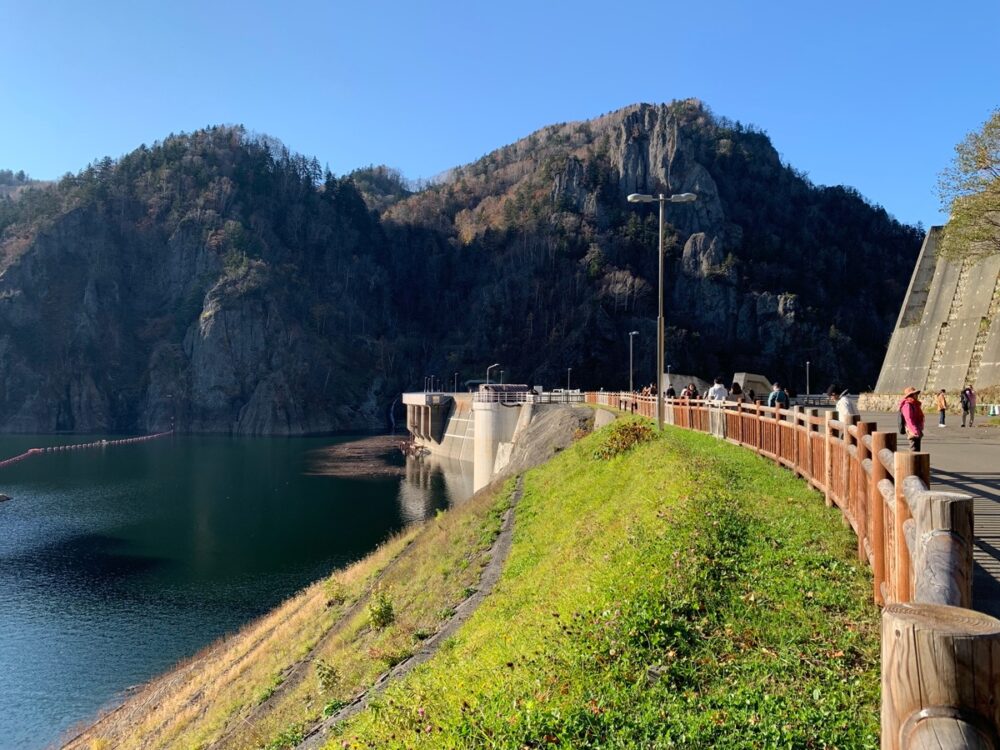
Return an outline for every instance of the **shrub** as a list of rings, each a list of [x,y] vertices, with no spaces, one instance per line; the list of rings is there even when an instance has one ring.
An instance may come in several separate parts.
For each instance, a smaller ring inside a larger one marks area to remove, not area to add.
[[[319,682],[320,692],[326,694],[333,692],[335,689],[339,680],[339,673],[335,667],[322,660],[318,660],[316,664],[316,671]]]
[[[370,622],[373,628],[382,629],[394,622],[395,616],[392,601],[379,585],[373,593],[372,597],[368,605],[368,609]]]
[[[614,423],[594,453],[594,458],[603,460],[607,460],[631,450],[635,446],[653,439],[656,433],[648,423],[636,421],[623,421]]]

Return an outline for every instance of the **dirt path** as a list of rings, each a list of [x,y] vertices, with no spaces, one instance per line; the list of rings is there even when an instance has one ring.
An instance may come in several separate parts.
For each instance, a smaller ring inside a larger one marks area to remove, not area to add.
[[[477,590],[457,606],[454,614],[436,634],[426,640],[412,656],[381,675],[369,689],[359,694],[347,705],[312,729],[295,750],[317,750],[325,744],[329,730],[339,723],[354,716],[366,708],[371,699],[393,682],[405,676],[416,667],[430,659],[447,639],[453,635],[471,616],[486,597],[491,593],[499,579],[512,545],[515,509],[523,494],[523,477],[519,475],[511,501],[511,506],[503,515],[500,532],[490,549],[490,561],[484,568]]]

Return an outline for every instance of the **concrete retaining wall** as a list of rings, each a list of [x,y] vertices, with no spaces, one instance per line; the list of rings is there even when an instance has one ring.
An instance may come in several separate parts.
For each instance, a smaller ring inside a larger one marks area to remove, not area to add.
[[[956,263],[937,256],[941,227],[934,227],[928,232],[914,271],[883,365],[875,391],[880,394],[896,394],[909,385],[928,392],[940,390],[957,391],[968,383],[979,389],[1000,384],[1000,256],[973,263]]]

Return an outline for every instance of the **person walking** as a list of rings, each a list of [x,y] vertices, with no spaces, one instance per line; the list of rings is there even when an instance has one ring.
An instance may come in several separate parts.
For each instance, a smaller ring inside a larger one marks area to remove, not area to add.
[[[721,378],[715,378],[712,387],[708,390],[707,399],[711,401],[725,401],[728,394],[726,387],[722,383]]]
[[[946,410],[948,406],[947,402],[945,389],[941,389],[935,396],[935,407],[938,411],[939,415],[939,420],[938,427],[945,427]]]
[[[918,396],[920,391],[912,387],[907,387],[904,391],[904,397],[899,407],[903,425],[903,429],[908,437],[911,451],[920,452],[924,428],[924,416]]]
[[[734,381],[731,386],[728,396],[729,400],[739,403],[743,403],[745,401],[746,397],[739,383]]]
[[[777,382],[772,385],[772,390],[768,397],[767,402],[767,407],[774,407],[778,406],[787,409],[789,405],[789,398],[787,393],[781,385]]]
[[[850,398],[848,390],[843,390],[839,395],[836,405],[839,421],[848,425],[853,424],[854,417],[859,416],[859,412],[855,404]]]
[[[968,417],[969,428],[973,426],[974,422],[977,398],[977,394],[971,385],[967,385],[962,391],[960,395],[960,402],[962,409],[962,421],[961,425],[964,429],[966,425],[966,418]]]

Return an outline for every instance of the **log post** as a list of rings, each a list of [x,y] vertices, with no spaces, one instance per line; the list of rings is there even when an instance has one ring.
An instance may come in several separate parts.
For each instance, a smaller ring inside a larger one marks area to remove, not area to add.
[[[761,414],[761,401],[757,400],[755,403],[755,422],[756,426],[755,430],[756,436],[756,449],[758,453],[762,453],[763,443],[763,424]]]
[[[1000,620],[976,611],[941,605],[899,603],[886,606],[882,618],[882,671],[881,750],[904,750],[920,748],[998,748],[997,728],[1000,715]]]
[[[974,542],[972,497],[955,493],[933,492],[925,491],[926,484],[912,476],[904,480],[904,490],[915,525],[916,548],[913,555],[914,600],[924,603],[945,604],[971,608],[973,562],[972,551]]]
[[[796,475],[801,477],[803,474],[800,457],[801,452],[800,447],[800,425],[802,413],[802,406],[796,405],[793,409],[793,416],[792,420],[793,428],[792,432],[793,442],[793,459],[794,471]]]
[[[929,485],[930,465],[928,453],[902,452],[894,453],[894,485],[895,489],[894,520],[895,551],[896,557],[894,589],[894,602],[909,602],[912,596],[911,552],[906,540],[906,525],[911,519],[910,509],[905,497],[904,484],[907,477],[914,475],[921,479],[925,486]]]
[[[888,449],[894,452],[896,447],[896,434],[887,432],[874,432],[872,438],[872,469],[869,487],[869,534],[871,539],[873,555],[872,564],[875,602],[884,607],[885,599],[882,593],[882,586],[886,579],[886,534],[884,522],[885,501],[878,486],[880,481],[889,478],[889,474],[879,457],[880,450]]]

